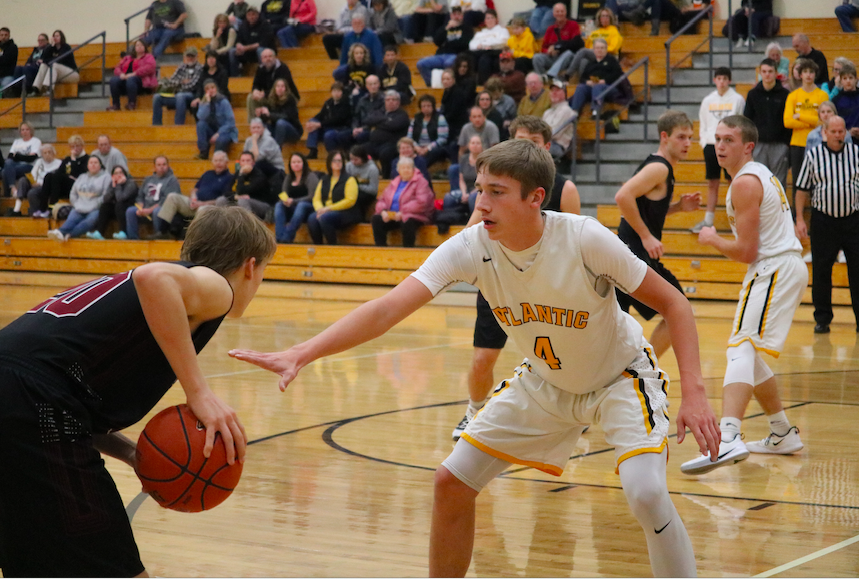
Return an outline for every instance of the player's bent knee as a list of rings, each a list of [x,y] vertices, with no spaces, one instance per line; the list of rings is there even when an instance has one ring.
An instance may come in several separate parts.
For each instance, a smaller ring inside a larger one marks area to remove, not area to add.
[[[723,386],[731,384],[739,383],[751,385],[755,385],[755,369],[757,353],[753,345],[749,341],[745,341],[738,345],[729,347],[726,352],[727,364]]]
[[[435,472],[434,482],[435,494],[437,498],[443,497],[447,500],[458,498],[473,498],[479,491],[475,490],[458,478],[442,464]]]
[[[492,372],[500,354],[501,350],[486,348],[474,348],[474,351],[472,361],[472,370],[475,374],[479,373],[483,374]]]

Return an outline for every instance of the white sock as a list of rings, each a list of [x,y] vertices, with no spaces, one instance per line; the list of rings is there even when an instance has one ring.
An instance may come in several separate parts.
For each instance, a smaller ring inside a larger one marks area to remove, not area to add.
[[[468,411],[472,416],[482,409],[488,399],[489,398],[479,401],[469,400]]]
[[[741,428],[742,420],[734,417],[723,417],[720,422],[720,428],[722,435],[722,441],[729,442],[735,438],[735,436],[740,434]]]
[[[767,417],[770,427],[771,432],[779,436],[785,436],[791,428],[791,425],[783,409],[782,411]]]
[[[714,223],[715,212],[707,211],[705,214],[705,222],[708,226],[712,226]]]
[[[16,199],[14,210],[15,212],[19,212],[21,211],[22,203],[22,199],[18,198],[20,199]]]

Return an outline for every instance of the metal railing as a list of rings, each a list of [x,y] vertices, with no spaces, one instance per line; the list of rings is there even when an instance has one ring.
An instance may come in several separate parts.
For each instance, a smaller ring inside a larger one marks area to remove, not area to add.
[[[687,59],[693,56],[698,49],[706,43],[709,43],[709,65],[711,81],[712,83],[713,61],[713,30],[714,4],[712,3],[705,9],[700,12],[676,33],[666,41],[664,45],[666,50],[666,107],[670,109],[671,101],[671,88],[673,81],[673,73],[676,68]],[[685,56],[672,66],[671,63],[671,44],[693,26],[697,24],[704,16],[708,16],[709,24],[709,32],[707,38],[700,43],[695,47]]]
[[[52,87],[49,98],[49,128],[53,128],[54,96],[54,92],[53,88],[64,78],[75,72],[81,71],[85,66],[99,59],[101,60],[100,72],[101,80],[101,89],[102,97],[106,96],[105,76],[106,56],[106,31],[102,31],[74,48],[58,56],[47,64],[48,68],[48,86]],[[52,65],[68,55],[73,54],[83,47],[93,43],[97,38],[101,38],[102,49],[100,54],[94,56],[83,63],[77,66],[78,70],[59,77],[54,82],[53,77],[54,70]]]
[[[5,97],[5,92],[16,85],[21,83],[21,100],[10,107],[0,112],[0,117],[10,113],[20,107],[22,116],[22,122],[26,120],[26,105],[27,95],[26,76],[22,75],[3,87],[0,87],[0,91]]]
[[[727,22],[729,63],[729,68],[733,69],[733,17],[732,0],[728,0],[728,18]],[[749,4],[749,12],[747,20],[747,50],[750,54],[753,50],[752,35],[752,14],[754,11]]]
[[[130,37],[130,24],[131,20],[143,13],[149,11],[150,7],[147,6],[139,11],[125,18],[124,20],[126,31],[126,52],[131,52],[131,42],[136,40],[144,36],[145,32],[138,35],[133,38]]]

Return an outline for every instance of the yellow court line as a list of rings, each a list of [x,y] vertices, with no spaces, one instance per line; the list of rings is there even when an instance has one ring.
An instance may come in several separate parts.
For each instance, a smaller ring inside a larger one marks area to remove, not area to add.
[[[769,577],[798,566],[815,559],[819,558],[853,544],[859,542],[859,535],[854,537],[820,550],[765,572],[754,576],[755,577]]]

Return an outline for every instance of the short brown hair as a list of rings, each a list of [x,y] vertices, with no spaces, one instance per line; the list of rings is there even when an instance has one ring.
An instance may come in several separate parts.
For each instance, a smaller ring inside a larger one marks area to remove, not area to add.
[[[520,182],[522,199],[539,187],[543,188],[545,193],[541,208],[549,202],[555,178],[555,164],[549,152],[528,140],[520,139],[513,139],[498,144],[480,154],[476,161],[475,168],[477,173],[483,172],[497,176],[506,176]]]
[[[244,208],[208,206],[200,209],[189,227],[181,251],[180,259],[208,267],[224,276],[231,274],[240,268],[248,258],[254,257],[258,265],[272,258],[278,246],[273,235],[263,222]]]
[[[853,63],[848,61],[842,64],[841,76],[848,76],[846,75],[857,77],[857,72],[856,67]]]
[[[799,58],[794,66],[798,67],[800,74],[806,70],[812,70],[816,75],[819,71],[819,66],[813,60],[806,58]]]
[[[672,134],[674,129],[680,127],[687,127],[691,129],[693,128],[693,124],[685,112],[674,110],[668,110],[658,118],[657,127],[659,134],[665,131],[669,137]]]
[[[516,134],[520,129],[524,129],[530,134],[542,134],[545,143],[551,142],[552,134],[552,129],[550,125],[538,117],[530,115],[522,115],[516,117],[511,123],[509,127],[509,133],[511,138],[515,138]]]
[[[758,131],[756,125],[748,118],[742,115],[731,115],[721,120],[720,123],[723,124],[732,129],[739,128],[741,132],[741,137],[743,144],[751,142],[757,144],[758,140]]]

